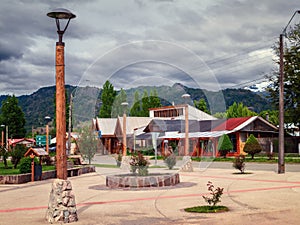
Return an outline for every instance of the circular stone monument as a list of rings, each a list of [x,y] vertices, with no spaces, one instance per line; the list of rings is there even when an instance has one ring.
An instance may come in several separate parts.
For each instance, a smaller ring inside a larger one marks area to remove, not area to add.
[[[131,174],[110,175],[106,177],[106,186],[110,188],[135,188],[154,187],[158,187],[173,186],[179,183],[180,183],[179,173],[166,173],[164,174],[150,174],[146,176],[139,176]]]

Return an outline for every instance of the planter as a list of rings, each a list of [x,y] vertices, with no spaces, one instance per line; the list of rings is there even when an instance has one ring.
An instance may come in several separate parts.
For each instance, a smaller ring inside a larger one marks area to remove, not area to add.
[[[112,188],[135,188],[154,187],[158,187],[173,186],[179,183],[180,183],[180,178],[178,173],[168,173],[164,174],[150,174],[147,176],[140,176],[131,174],[111,175],[107,176],[106,179],[106,186]]]

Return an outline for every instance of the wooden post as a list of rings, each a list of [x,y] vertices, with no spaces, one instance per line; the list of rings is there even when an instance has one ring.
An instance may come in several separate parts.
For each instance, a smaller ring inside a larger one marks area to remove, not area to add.
[[[185,141],[184,154],[186,157],[189,153],[189,125],[188,110],[188,104],[186,104],[185,107]]]
[[[126,123],[126,113],[124,110],[123,117],[123,156],[126,156],[127,154],[127,145],[126,140],[127,142],[127,138],[126,135],[127,137],[126,130],[127,132]]]
[[[49,126],[47,121],[46,128],[46,151],[49,155]]]
[[[57,166],[56,164],[57,170],[57,178],[65,180],[67,179],[67,170],[66,149],[66,125],[65,94],[65,81],[64,66],[65,68],[64,61],[64,42],[57,42],[56,45],[56,156]]]
[[[31,161],[32,159],[31,164],[31,181],[34,182],[34,174],[35,176],[34,169],[34,157],[35,157],[33,153],[30,155]]]
[[[2,134],[1,145],[3,149],[4,143],[4,131],[2,129]]]

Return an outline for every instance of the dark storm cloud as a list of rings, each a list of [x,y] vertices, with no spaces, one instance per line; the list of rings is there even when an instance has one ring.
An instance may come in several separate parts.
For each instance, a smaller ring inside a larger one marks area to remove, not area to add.
[[[115,85],[129,87],[131,82],[137,84],[148,82],[143,78],[150,77],[155,73],[159,82],[170,83],[175,80],[192,86],[193,82],[184,75],[203,78],[206,87],[213,88],[217,80],[223,88],[230,87],[258,78],[274,69],[273,55],[270,50],[295,10],[300,8],[296,1],[271,0],[250,1],[240,0],[201,1],[197,0],[183,1],[155,0],[151,1],[133,0],[124,1],[118,0],[93,0],[83,1],[79,0],[71,1],[22,0],[16,1],[2,0],[0,11],[0,69],[1,79],[0,92],[22,94],[35,91],[40,87],[54,85],[55,44],[57,37],[55,21],[45,15],[52,9],[62,7],[70,10],[78,16],[70,24],[64,36],[64,40],[66,44],[66,83],[75,85],[90,82],[91,86],[100,85],[112,75],[120,82]],[[143,48],[137,45],[131,45],[121,51],[115,50],[124,45],[138,41],[157,40],[171,43],[181,47],[176,47],[164,49],[154,45]],[[144,63],[144,59],[156,60],[156,63]],[[132,65],[130,59],[139,59],[137,64]],[[299,22],[300,17],[296,16],[292,23]],[[210,81],[206,78],[213,75],[216,79]],[[122,68],[115,67],[122,64]],[[193,59],[198,56],[198,61]]]

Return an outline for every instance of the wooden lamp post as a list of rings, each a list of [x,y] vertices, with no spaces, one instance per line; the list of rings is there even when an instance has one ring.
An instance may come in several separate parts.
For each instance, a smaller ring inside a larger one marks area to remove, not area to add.
[[[127,135],[126,120],[126,111],[128,104],[127,102],[122,102],[121,104],[123,107],[123,133],[122,131],[123,135],[123,144],[122,155],[125,156],[127,155]]]
[[[67,179],[67,169],[66,146],[66,123],[65,90],[65,75],[64,52],[64,47],[65,45],[63,41],[62,42],[63,35],[67,28],[71,19],[75,18],[76,16],[68,10],[59,8],[52,11],[46,15],[52,18],[55,18],[56,22],[58,37],[59,35],[59,40],[56,44],[56,151],[57,173],[57,178],[65,180]],[[68,20],[64,29],[61,29],[60,24],[60,20],[64,20],[62,19]]]
[[[67,28],[71,19],[75,18],[76,16],[68,10],[59,8],[52,11],[46,15],[56,20],[57,32],[60,40],[56,44],[56,161],[57,177],[58,179],[54,180],[50,194],[50,198],[46,215],[46,218],[49,223],[60,222],[69,223],[78,221],[75,199],[75,196],[72,191],[72,187],[70,181],[67,180],[67,168],[66,145],[66,127],[65,86],[64,43],[62,41],[63,35]],[[67,20],[67,22],[64,29],[61,29],[60,20]],[[68,205],[64,203],[68,201]]]
[[[188,94],[183,94],[182,97],[185,101],[185,139],[184,154],[186,157],[189,153],[189,125],[188,110],[188,106],[187,101],[190,97],[190,95]]]

